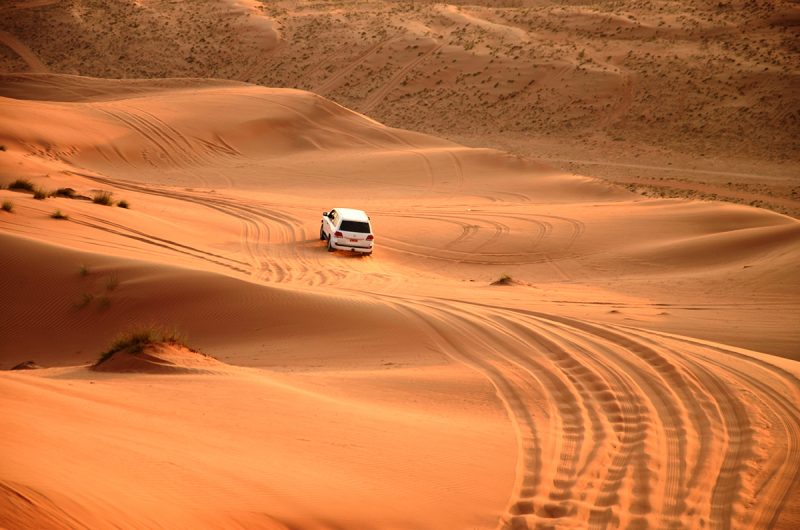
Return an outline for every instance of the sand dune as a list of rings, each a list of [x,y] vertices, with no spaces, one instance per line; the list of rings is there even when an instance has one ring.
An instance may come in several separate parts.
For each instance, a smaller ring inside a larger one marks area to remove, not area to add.
[[[93,370],[102,372],[123,373],[154,373],[159,374],[182,373],[203,373],[221,369],[223,365],[212,357],[191,349],[176,342],[163,341],[135,349],[130,347],[121,349],[117,351],[109,350],[102,358],[92,365]]]
[[[144,527],[166,526],[288,528],[384,528],[492,526],[513,482],[514,439],[500,408],[493,403],[492,387],[471,371],[450,367],[364,371],[343,380],[312,375],[287,377],[262,371],[216,367],[211,374],[92,373],[83,368],[51,369],[24,379],[3,379],[4,431],[31,438],[26,447],[3,441],[3,527],[70,527],[74,525]],[[392,388],[389,399],[374,391],[354,396],[347,395],[351,386]],[[40,418],[58,411],[44,432],[30,422],[31,414]],[[54,446],[60,447],[58,461],[46,456]],[[487,450],[499,455],[491,461],[480,458]],[[399,401],[403,398],[425,403],[414,407]],[[412,430],[415,436],[398,436]]]
[[[196,0],[191,8],[186,3],[161,0],[130,0],[82,5],[47,0],[7,1],[0,8],[0,72],[44,71],[109,78],[215,78],[310,90],[395,127],[428,132],[471,146],[497,148],[548,161],[562,170],[604,178],[651,197],[683,197],[732,202],[767,208],[797,217],[800,213],[796,160],[800,157],[797,77],[800,72],[797,50],[798,8],[792,0],[733,2],[676,0],[665,6],[628,0],[579,4],[545,0],[487,0],[401,3],[379,0],[359,3],[231,0]]]
[[[49,74],[11,74],[0,77],[0,184],[23,178],[48,191],[70,187],[76,196],[35,199],[30,192],[1,189],[0,200],[13,202],[12,212],[0,211],[0,305],[11,309],[0,322],[0,369],[31,360],[47,368],[1,373],[0,526],[65,527],[462,528],[793,528],[800,520],[800,384],[798,306],[800,287],[800,224],[791,217],[745,206],[685,200],[647,199],[601,181],[490,149],[472,149],[432,136],[391,128],[312,93],[209,80],[115,81]],[[327,253],[318,236],[319,213],[334,206],[357,206],[369,211],[378,236],[372,258]],[[201,355],[173,346],[118,358],[105,371],[89,368],[118,333],[150,323],[181,329]],[[88,200],[102,190],[130,208],[108,207]],[[58,208],[68,219],[51,218]]]

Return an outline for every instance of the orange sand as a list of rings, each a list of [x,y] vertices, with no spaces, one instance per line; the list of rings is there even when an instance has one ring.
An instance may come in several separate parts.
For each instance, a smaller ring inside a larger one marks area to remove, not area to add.
[[[48,369],[0,372],[0,526],[11,528],[392,528],[793,528],[800,524],[800,301],[800,223],[794,218],[747,206],[680,199],[647,199],[603,181],[559,171],[541,163],[382,125],[310,92],[204,79],[116,80],[33,73],[0,75],[0,184],[24,177],[47,191],[70,187],[83,198],[105,190],[131,205],[127,210],[64,196],[35,200],[30,193],[1,189],[0,200],[13,202],[13,212],[0,211],[0,369],[31,359]],[[372,215],[377,249],[371,258],[328,253],[317,236],[320,211],[336,206],[362,207]],[[150,323],[179,328],[207,358],[173,345],[154,349],[146,359],[121,356],[101,371],[88,367],[120,331]],[[463,22],[469,15],[444,6],[441,15]],[[280,42],[278,27],[260,18],[253,25],[267,25]],[[509,40],[526,37],[503,29]]]

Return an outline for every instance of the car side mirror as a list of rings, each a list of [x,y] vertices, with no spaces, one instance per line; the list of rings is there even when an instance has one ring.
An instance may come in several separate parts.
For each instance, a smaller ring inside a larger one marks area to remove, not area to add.
[[[329,213],[327,212],[323,212],[322,215],[324,217],[328,217],[329,215]]]

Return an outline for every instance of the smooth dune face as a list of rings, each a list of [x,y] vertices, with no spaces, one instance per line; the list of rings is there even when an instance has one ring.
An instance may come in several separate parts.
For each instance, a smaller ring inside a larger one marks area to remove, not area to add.
[[[468,148],[431,136],[390,128],[309,92],[203,80],[115,81],[47,74],[17,74],[0,77],[0,183],[25,177],[43,189],[72,188],[77,197],[36,200],[28,193],[0,189],[0,200],[13,202],[13,212],[0,211],[0,304],[0,369],[31,360],[51,368],[0,373],[0,525],[11,527],[67,527],[470,528],[792,528],[800,522],[800,383],[798,309],[800,289],[800,224],[791,217],[738,205],[682,200],[649,200],[611,185],[493,150]],[[88,368],[116,335],[134,325],[175,326],[211,360],[170,345],[145,359],[122,356],[102,371]],[[318,236],[320,213],[340,205],[367,210],[377,233],[372,257],[327,252]],[[131,208],[105,207],[88,199],[105,190]],[[49,217],[58,208],[68,219]]]

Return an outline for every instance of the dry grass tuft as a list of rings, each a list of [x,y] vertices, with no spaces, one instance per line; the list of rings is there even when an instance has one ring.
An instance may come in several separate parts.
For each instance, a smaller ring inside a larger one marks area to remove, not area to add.
[[[106,191],[101,191],[94,194],[92,201],[94,203],[108,206],[112,206],[114,204],[113,197],[113,193]]]
[[[113,357],[114,354],[124,351],[128,353],[141,353],[145,347],[152,344],[165,343],[187,347],[186,336],[173,328],[172,329],[156,326],[150,326],[133,330],[122,334],[115,339],[108,350],[103,352],[94,366],[97,366]]]
[[[8,190],[21,191],[29,191],[34,192],[35,188],[34,184],[30,180],[26,179],[17,179],[8,185]]]

